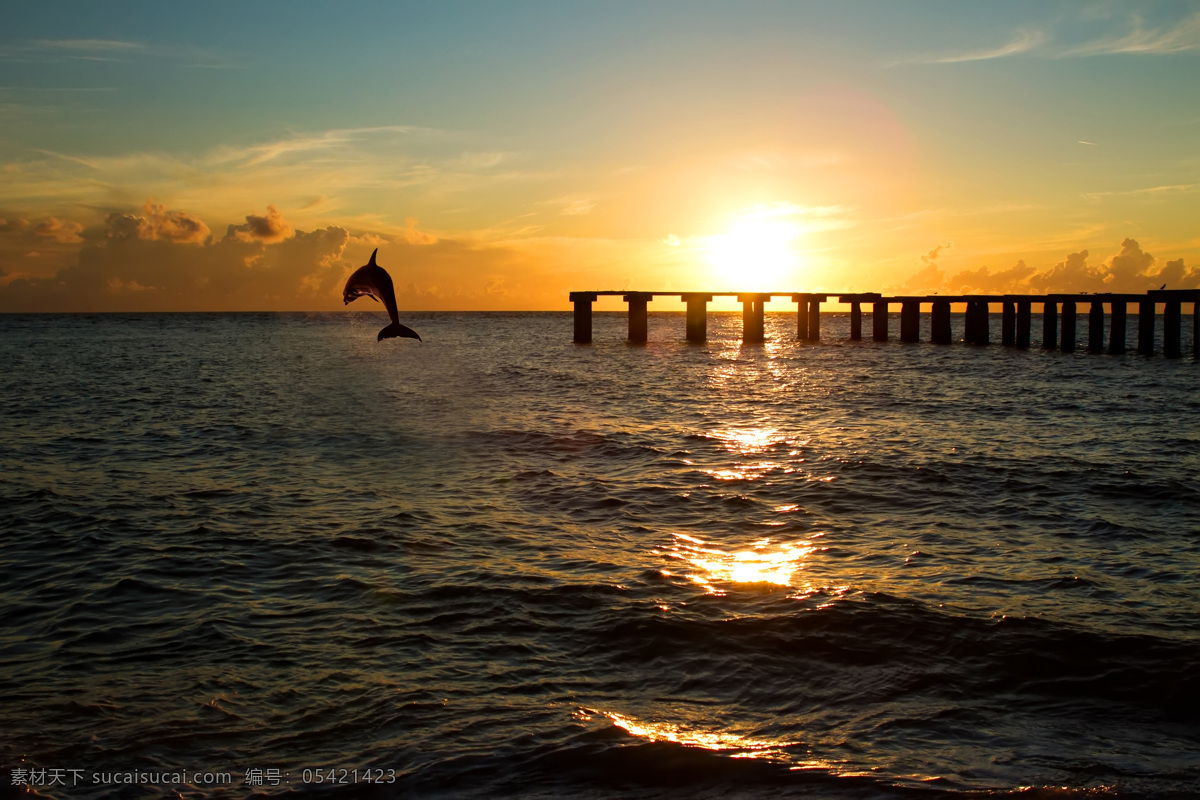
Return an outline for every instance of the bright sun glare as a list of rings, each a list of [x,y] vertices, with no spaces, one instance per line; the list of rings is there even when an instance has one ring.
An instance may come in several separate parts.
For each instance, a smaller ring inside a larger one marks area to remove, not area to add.
[[[706,249],[710,266],[717,281],[722,287],[737,291],[784,291],[794,288],[801,260],[794,244],[803,231],[795,221],[778,215],[758,211],[744,214],[734,221],[724,234],[709,237]]]

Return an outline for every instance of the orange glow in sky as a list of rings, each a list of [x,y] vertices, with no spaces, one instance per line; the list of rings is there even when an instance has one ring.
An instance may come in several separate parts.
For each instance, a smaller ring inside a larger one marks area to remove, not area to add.
[[[6,20],[0,51],[0,311],[169,310],[333,310],[342,308],[340,285],[377,248],[404,310],[568,309],[572,290],[984,292],[1123,291],[1200,286],[1200,99],[1200,12],[1191,6],[1133,3],[1055,11],[1032,5],[948,6],[861,1],[852,4],[662,3],[614,8],[531,3],[474,5],[470,14],[439,5],[329,8],[305,2],[240,10],[238,27],[200,9],[167,4],[124,16],[84,5],[68,16],[35,5]]]

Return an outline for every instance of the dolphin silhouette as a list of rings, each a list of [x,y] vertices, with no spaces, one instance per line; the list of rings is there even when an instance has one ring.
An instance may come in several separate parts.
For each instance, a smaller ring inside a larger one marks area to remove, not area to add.
[[[391,319],[391,324],[379,330],[377,342],[387,338],[401,337],[422,339],[417,333],[399,322],[393,282],[389,274],[381,267],[376,264],[377,248],[372,254],[368,264],[361,267],[352,274],[345,285],[343,297],[345,305],[361,296],[369,296],[378,301],[382,300]]]

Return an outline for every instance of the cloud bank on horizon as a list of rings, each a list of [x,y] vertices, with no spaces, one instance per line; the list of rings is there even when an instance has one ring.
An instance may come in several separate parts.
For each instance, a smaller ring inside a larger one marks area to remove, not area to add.
[[[69,19],[42,8],[20,16],[0,38],[0,311],[133,310],[333,310],[341,307],[338,284],[378,246],[405,309],[566,309],[568,291],[584,288],[729,289],[738,275],[782,282],[778,289],[938,292],[1136,291],[1200,286],[1200,99],[1200,11],[1134,2],[1091,7],[1014,3],[980,9],[857,1],[843,6],[697,3],[555,11],[551,5],[477,6],[469,16],[443,8],[352,9],[333,17],[317,4],[293,3],[285,19],[251,7],[247,26],[232,29],[197,8],[155,8],[133,21],[82,5]],[[258,17],[273,24],[269,38],[250,34]]]

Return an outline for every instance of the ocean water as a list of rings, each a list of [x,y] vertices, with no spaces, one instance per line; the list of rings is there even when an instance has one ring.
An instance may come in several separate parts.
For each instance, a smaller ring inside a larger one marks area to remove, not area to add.
[[[792,315],[768,315],[766,345],[741,346],[739,316],[711,314],[707,345],[684,344],[682,315],[651,315],[648,346],[625,344],[623,314],[597,314],[593,346],[572,345],[570,314],[406,314],[425,341],[376,341],[377,314],[0,315],[0,786],[50,797],[838,797],[1200,797],[1200,366],[1192,360],[947,345],[849,342],[847,316],[825,314],[822,344],[796,343]]]

